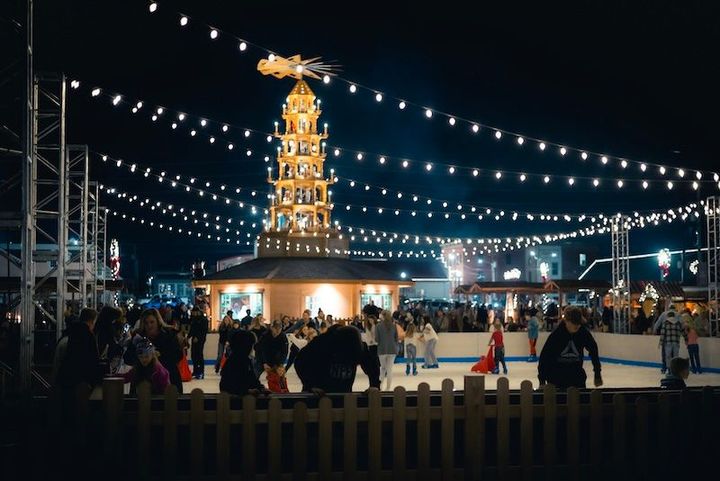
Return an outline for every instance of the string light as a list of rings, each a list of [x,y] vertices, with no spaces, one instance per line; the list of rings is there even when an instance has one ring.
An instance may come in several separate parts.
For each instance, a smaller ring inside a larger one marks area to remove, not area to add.
[[[218,37],[218,31],[215,29],[211,29],[210,32],[210,38],[214,40],[215,39]]]
[[[349,88],[350,93],[355,93],[357,91],[357,87],[353,84],[351,84]]]
[[[426,109],[425,112],[425,116],[428,118],[432,118],[433,114],[432,110],[430,109]]]
[[[180,19],[180,25],[184,27],[185,26],[188,24],[188,17],[184,16],[181,16]]]

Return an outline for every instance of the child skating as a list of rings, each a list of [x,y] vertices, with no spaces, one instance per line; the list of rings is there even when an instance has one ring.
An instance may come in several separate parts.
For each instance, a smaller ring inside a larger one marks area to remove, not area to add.
[[[503,367],[503,375],[508,373],[504,355],[504,346],[502,329],[502,325],[498,320],[493,324],[495,329],[487,346],[494,346],[495,369],[491,372],[498,375],[500,363]]]

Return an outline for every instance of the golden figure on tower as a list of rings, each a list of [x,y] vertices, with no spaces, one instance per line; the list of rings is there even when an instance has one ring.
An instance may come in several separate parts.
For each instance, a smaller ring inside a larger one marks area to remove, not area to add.
[[[299,55],[287,59],[271,56],[272,61],[261,60],[257,69],[265,74],[281,78],[289,76],[298,80],[286,99],[282,112],[283,124],[275,122],[275,137],[282,141],[278,151],[276,176],[272,176],[272,169],[268,169],[268,181],[273,187],[269,217],[258,243],[258,256],[347,257],[348,242],[335,229],[331,220],[333,205],[328,187],[335,183],[331,172],[327,178],[324,169],[328,131],[327,124],[320,126],[320,101],[303,78],[303,74],[312,73],[308,64],[315,60],[302,61]],[[320,78],[314,73],[312,78]]]

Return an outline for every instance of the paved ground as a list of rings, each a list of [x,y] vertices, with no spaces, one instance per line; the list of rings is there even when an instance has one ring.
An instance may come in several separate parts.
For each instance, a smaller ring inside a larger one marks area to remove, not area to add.
[[[429,383],[431,390],[440,390],[442,381],[447,378],[453,379],[456,389],[462,389],[464,375],[470,372],[471,363],[454,363],[442,363],[438,369],[427,370],[418,368],[418,376],[405,376],[405,365],[395,364],[393,372],[393,387],[400,385],[409,390],[416,390],[419,383],[425,382]],[[604,387],[658,387],[662,376],[659,369],[605,363],[603,367]],[[508,376],[511,389],[519,389],[521,381],[529,379],[536,388],[538,384],[536,363],[510,362],[508,366]],[[184,385],[186,394],[197,387],[208,393],[219,392],[219,375],[216,375],[212,366],[207,366],[205,380],[194,380]],[[691,386],[720,385],[720,374],[706,374],[691,375],[687,383]],[[288,372],[288,384],[291,392],[301,392],[301,384],[293,368]],[[367,378],[359,368],[354,387],[354,391],[362,391],[368,388]],[[486,387],[493,390],[496,386],[498,375],[487,375],[486,380]],[[585,367],[589,374],[590,382],[587,387],[591,387],[592,371],[591,363],[586,362]],[[383,390],[387,386],[383,383]],[[261,379],[264,383],[264,375]]]

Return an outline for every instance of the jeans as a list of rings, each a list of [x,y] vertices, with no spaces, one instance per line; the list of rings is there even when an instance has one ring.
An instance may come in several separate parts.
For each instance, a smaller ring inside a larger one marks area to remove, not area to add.
[[[438,363],[437,358],[435,355],[435,346],[438,340],[434,339],[430,339],[426,343],[424,358],[424,366],[427,368],[435,365]]]
[[[699,344],[688,344],[687,347],[691,364],[691,368],[693,373],[700,373],[702,368],[701,367],[699,353]]]
[[[412,364],[413,371],[416,371],[416,363],[417,347],[412,344],[408,344],[405,348],[405,356],[406,364],[408,367]]]
[[[674,358],[678,356],[679,352],[679,343],[672,342],[668,343],[664,343],[665,362],[667,367],[670,368],[670,361]]]
[[[660,349],[661,347],[661,368],[662,372],[666,371],[668,366],[667,366],[665,354],[665,344],[661,344]]]
[[[396,356],[393,354],[385,354],[379,355],[380,363],[380,376],[381,384],[383,379],[387,379],[387,390],[391,390],[392,380],[392,370],[394,362]]]

